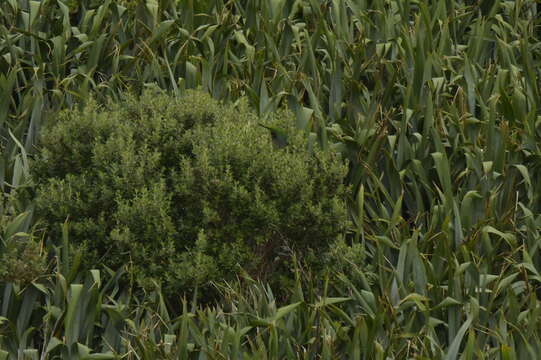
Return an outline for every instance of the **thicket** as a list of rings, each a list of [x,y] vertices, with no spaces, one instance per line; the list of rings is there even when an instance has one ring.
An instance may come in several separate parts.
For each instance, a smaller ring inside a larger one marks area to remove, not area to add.
[[[179,1],[173,0],[116,1],[0,0],[0,92],[9,96],[0,97],[0,252],[18,257],[25,252],[24,242],[41,224],[35,222],[33,198],[20,196],[31,187],[29,161],[41,128],[56,110],[72,107],[94,95],[100,104],[108,97],[119,99],[124,88],[144,89],[151,82],[180,96],[186,89],[200,86],[216,98],[233,102],[243,95],[263,117],[287,104],[296,117],[289,120],[326,148],[337,150],[350,162],[347,182],[353,188],[349,211],[353,222],[352,247],[340,242],[330,248],[329,268],[349,271],[347,276],[356,286],[341,286],[344,276],[332,277],[326,285],[345,301],[336,306],[315,286],[306,291],[304,304],[295,309],[311,309],[297,332],[295,311],[277,320],[265,301],[248,309],[232,304],[215,315],[211,307],[184,311],[179,321],[150,321],[140,313],[151,313],[161,297],[154,292],[139,308],[134,297],[119,297],[117,287],[103,287],[104,311],[119,319],[110,309],[138,309],[125,314],[114,339],[127,338],[125,328],[156,329],[156,333],[134,336],[141,347],[117,346],[119,356],[140,358],[177,357],[163,354],[177,346],[182,356],[235,357],[239,349],[258,358],[274,356],[268,348],[291,349],[302,358],[535,359],[541,348],[540,296],[541,242],[541,173],[540,19],[538,1],[278,0]],[[105,350],[112,336],[105,316],[92,317],[99,301],[88,307],[89,317],[82,316],[83,305],[73,306],[83,283],[96,292],[98,273],[55,273],[49,278],[38,268],[24,270],[35,281],[24,288],[12,281],[2,283],[2,346],[11,341],[10,358],[54,345]],[[272,291],[266,286],[256,290],[242,289],[241,296],[263,298]],[[28,250],[57,257],[40,238]],[[161,305],[151,319],[166,319]],[[343,352],[342,340],[355,351]],[[41,333],[31,342],[25,333]],[[263,314],[258,319],[239,311]],[[303,299],[291,297],[292,305]]]
[[[167,291],[179,293],[212,280],[231,279],[239,270],[239,266],[263,279],[277,280],[279,275],[287,275],[287,258],[300,251],[308,261],[313,250],[320,254],[344,235],[347,223],[346,201],[347,189],[343,183],[347,168],[337,153],[323,152],[313,145],[309,150],[305,135],[287,127],[291,124],[290,113],[280,112],[265,121],[267,127],[279,127],[288,141],[280,146],[273,142],[272,133],[260,123],[258,117],[242,103],[237,106],[221,105],[202,92],[190,91],[178,99],[150,90],[140,97],[129,96],[121,102],[110,102],[101,107],[92,102],[79,111],[65,111],[44,131],[39,145],[40,154],[32,165],[32,173],[36,183],[36,209],[38,216],[46,222],[51,238],[60,238],[60,224],[68,220],[73,242],[79,245],[86,268],[103,264],[115,269],[129,262],[138,283],[152,287],[152,281],[162,282]]]

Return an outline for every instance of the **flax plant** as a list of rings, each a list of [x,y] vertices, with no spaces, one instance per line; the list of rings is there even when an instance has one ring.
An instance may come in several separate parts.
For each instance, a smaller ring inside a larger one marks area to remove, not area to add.
[[[77,316],[101,332],[114,321],[116,345],[109,348],[97,334],[91,341],[69,334],[71,343],[54,351],[79,351],[77,342],[97,352],[137,359],[171,358],[428,359],[536,359],[541,348],[539,322],[541,195],[540,105],[539,74],[541,54],[539,4],[533,0],[510,1],[344,0],[247,0],[31,1],[6,0],[0,3],[0,186],[2,190],[0,222],[3,243],[18,233],[33,232],[32,196],[19,196],[31,189],[28,165],[42,126],[56,110],[77,106],[93,94],[99,100],[118,97],[122,89],[137,92],[154,83],[178,96],[189,88],[200,87],[219,99],[234,103],[244,95],[262,118],[284,106],[294,112],[295,125],[325,148],[338,149],[350,163],[346,181],[355,191],[348,204],[353,225],[348,233],[349,244],[360,249],[364,262],[349,264],[347,274],[331,274],[324,292],[324,279],[300,280],[291,290],[291,297],[280,303],[269,288],[255,282],[224,291],[224,306],[202,307],[187,303],[181,314],[170,315],[157,292],[142,300],[135,313],[119,315],[107,306],[97,318]],[[22,289],[6,283],[2,300],[3,309],[2,326],[11,326],[18,337],[2,342],[4,358],[37,358],[45,338],[25,341],[24,332],[40,324],[26,319],[40,318],[47,307],[23,309],[18,304],[44,300],[54,292],[33,285]],[[95,277],[80,274],[75,287],[58,290],[59,298],[95,292]],[[55,315],[66,311],[55,298]],[[110,305],[116,304],[116,294],[107,296]],[[81,357],[94,355],[82,347]],[[66,317],[56,316],[60,325]]]

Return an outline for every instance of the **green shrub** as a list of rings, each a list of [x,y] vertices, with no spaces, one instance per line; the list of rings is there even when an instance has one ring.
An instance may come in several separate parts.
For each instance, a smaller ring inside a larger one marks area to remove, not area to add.
[[[46,255],[38,242],[31,238],[14,239],[1,249],[0,254],[0,282],[12,282],[25,285],[35,280],[47,273]]]
[[[27,190],[27,182],[17,187],[13,187],[9,193],[3,193],[0,197],[0,283],[5,282],[10,282],[25,285],[47,274],[48,273],[47,258],[47,252],[39,238],[35,236],[36,226],[32,224],[32,206],[28,206],[25,197]]]
[[[85,252],[85,261],[89,267],[100,263],[114,268],[128,262],[141,284],[150,283],[151,278],[161,280],[169,290],[174,291],[235,275],[239,264],[253,274],[265,279],[287,267],[287,257],[281,249],[287,248],[298,252],[323,251],[344,232],[347,222],[345,199],[348,189],[342,184],[347,168],[336,154],[316,149],[308,153],[304,135],[287,128],[288,144],[285,148],[274,147],[270,132],[258,124],[258,119],[243,103],[237,107],[220,105],[204,93],[189,91],[180,100],[155,92],[148,92],[138,99],[130,96],[122,103],[110,103],[101,108],[91,102],[81,111],[64,112],[45,130],[41,140],[41,152],[32,167],[37,185],[37,213],[48,225],[53,238],[59,223],[69,219],[71,236]],[[271,125],[283,127],[293,122],[287,112],[280,112],[268,120]]]

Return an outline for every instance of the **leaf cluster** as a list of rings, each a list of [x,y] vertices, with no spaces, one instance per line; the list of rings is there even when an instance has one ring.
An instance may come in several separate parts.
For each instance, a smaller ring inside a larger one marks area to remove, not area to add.
[[[52,238],[59,237],[57,224],[69,220],[73,240],[84,249],[86,265],[104,264],[115,268],[129,262],[140,284],[150,284],[152,279],[161,279],[172,291],[236,275],[239,264],[264,279],[285,264],[288,250],[293,251],[324,250],[345,232],[347,221],[345,199],[348,189],[342,184],[347,168],[336,154],[315,149],[310,154],[303,135],[289,128],[288,145],[281,149],[274,146],[268,130],[258,124],[259,118],[242,103],[237,107],[220,105],[202,92],[190,91],[179,99],[155,92],[148,92],[139,98],[129,96],[120,103],[111,102],[102,108],[92,102],[80,111],[65,111],[42,135],[39,156],[31,167],[37,186],[36,206],[38,215],[49,225]],[[270,124],[287,124],[289,113],[281,112],[266,120]]]

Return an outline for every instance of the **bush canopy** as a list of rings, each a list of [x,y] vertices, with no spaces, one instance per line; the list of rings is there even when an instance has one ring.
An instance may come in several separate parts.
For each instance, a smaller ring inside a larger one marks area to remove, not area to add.
[[[288,112],[279,112],[261,124],[257,116],[242,102],[238,106],[220,104],[202,92],[189,91],[179,99],[154,91],[148,91],[139,98],[128,95],[125,100],[100,107],[91,101],[80,111],[64,111],[44,132],[40,142],[41,153],[32,168],[37,185],[37,214],[45,220],[54,238],[61,222],[69,221],[71,239],[82,249],[84,262],[91,266],[99,263],[115,268],[129,262],[137,280],[143,285],[152,278],[160,280],[171,292],[217,279],[227,279],[238,272],[238,265],[262,278],[279,273],[288,259],[287,253],[301,251],[306,255],[315,249],[323,251],[343,234],[347,226],[346,198],[348,189],[342,184],[348,168],[337,154],[308,146],[306,137],[285,125],[293,123]],[[269,129],[287,139],[287,145],[275,142]]]

